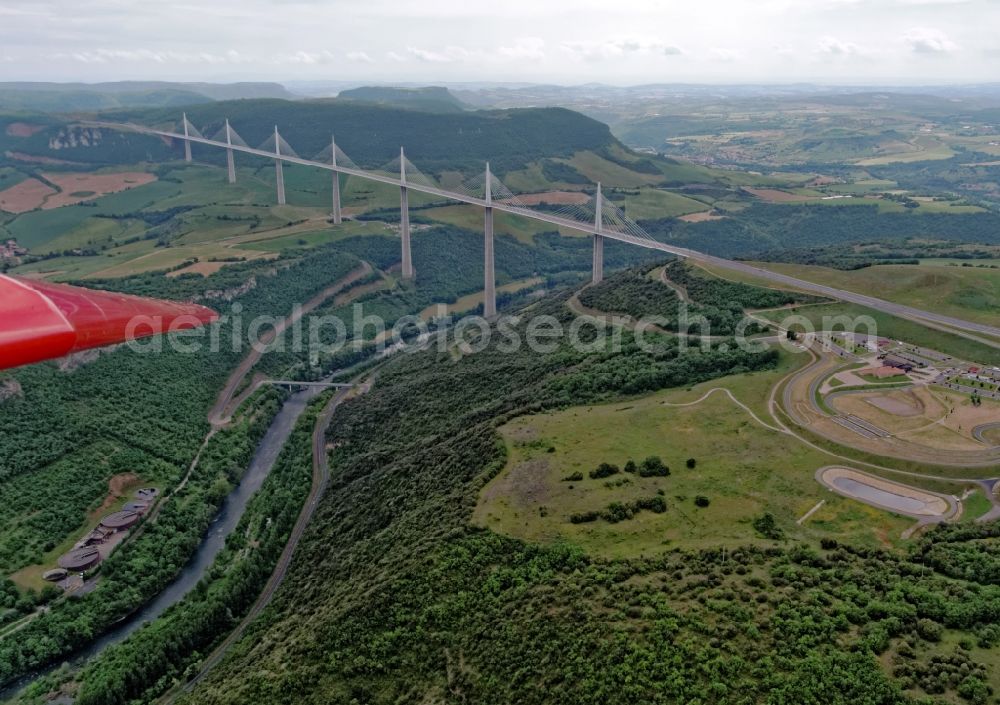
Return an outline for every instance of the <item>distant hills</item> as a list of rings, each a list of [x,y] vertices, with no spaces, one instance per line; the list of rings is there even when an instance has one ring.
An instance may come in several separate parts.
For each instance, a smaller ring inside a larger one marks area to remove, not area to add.
[[[465,112],[432,112],[337,98],[305,101],[267,100],[223,101],[192,106],[187,109],[188,118],[209,137],[222,128],[226,118],[247,143],[255,147],[269,138],[277,124],[283,137],[302,156],[311,157],[328,147],[334,134],[340,147],[362,166],[377,166],[395,158],[403,145],[409,158],[429,170],[479,170],[489,159],[498,172],[523,168],[528,163],[544,158],[570,157],[579,151],[609,148],[617,143],[608,126],[581,114],[561,108],[547,108]],[[110,120],[130,120],[152,125],[175,127],[180,117],[177,110],[164,108],[106,112],[103,117]]]
[[[188,105],[221,100],[258,98],[279,98],[290,99],[296,97],[279,83],[249,82],[222,84],[195,82],[124,81],[88,84],[84,83],[12,82],[0,82],[0,110],[56,112],[90,112],[117,108],[140,107],[160,107]]]
[[[310,100],[256,99],[210,101],[206,95],[200,103],[115,107],[85,116],[111,122],[132,122],[178,131],[182,109],[206,138],[220,134],[226,118],[247,144],[256,148],[271,138],[276,124],[287,143],[302,157],[311,158],[328,149],[332,135],[339,146],[363,168],[379,167],[398,157],[400,146],[418,167],[434,177],[453,179],[456,171],[466,175],[480,172],[487,162],[517,192],[536,192],[554,188],[585,189],[600,181],[610,187],[719,183],[725,176],[706,168],[631,152],[615,138],[606,124],[569,109],[552,107],[497,110],[466,110],[447,90],[433,88],[421,90],[363,89],[348,91],[348,97]],[[162,162],[181,157],[181,146],[154,137],[88,126],[78,115],[70,117],[40,111],[0,114],[0,161],[23,171],[33,164],[60,163],[67,169],[144,162]],[[195,159],[222,165],[223,153],[194,145]],[[244,164],[256,158],[241,156],[238,160]],[[117,98],[131,95],[130,91],[119,91]]]
[[[367,86],[341,91],[338,96],[339,99],[373,103],[433,112],[459,112],[471,107],[461,101],[445,87],[400,88],[377,86]]]

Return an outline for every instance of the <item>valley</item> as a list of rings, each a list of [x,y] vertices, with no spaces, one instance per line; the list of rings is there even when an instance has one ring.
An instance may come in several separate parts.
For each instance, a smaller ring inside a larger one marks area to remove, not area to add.
[[[716,105],[638,121],[625,109],[610,125],[561,107],[470,110],[466,92],[362,89],[335,99],[212,98],[191,85],[180,95],[107,97],[101,114],[0,112],[0,233],[6,274],[205,304],[221,312],[216,338],[263,344],[140,353],[124,345],[0,374],[0,516],[0,680],[3,699],[23,705],[417,702],[547,703],[674,702],[989,703],[999,688],[996,561],[1000,362],[997,210],[989,191],[971,188],[970,168],[988,184],[987,142],[951,133],[952,117],[925,133],[909,112],[873,140],[858,116],[889,113],[858,98],[826,116],[854,138],[818,138],[814,115],[757,98],[748,118],[714,117]],[[128,498],[110,491],[124,479],[162,491],[157,504],[99,564],[81,570],[79,591],[62,592],[41,578],[57,558]],[[190,163],[176,134],[179,104],[204,138],[218,140],[227,120],[251,152],[236,150],[235,184],[226,182],[225,152],[194,140]],[[283,165],[281,205],[273,158],[274,123],[299,156],[327,163],[335,126],[338,164],[380,176],[382,183],[293,163]],[[495,253],[483,246],[482,172],[487,159],[494,175]],[[407,147],[409,231],[400,210],[398,145]],[[587,228],[601,206],[608,224],[601,267]],[[489,315],[483,284],[487,262],[495,267],[497,316]],[[291,393],[268,382],[352,384]],[[108,128],[127,120],[175,135],[167,137]],[[844,333],[844,322],[866,317],[877,329]],[[334,178],[341,197],[342,223],[330,213]],[[412,278],[401,255],[404,231],[412,249]],[[539,329],[559,329],[540,345],[526,344]],[[653,239],[648,250],[629,244],[639,230]],[[305,334],[296,324],[340,320]]]

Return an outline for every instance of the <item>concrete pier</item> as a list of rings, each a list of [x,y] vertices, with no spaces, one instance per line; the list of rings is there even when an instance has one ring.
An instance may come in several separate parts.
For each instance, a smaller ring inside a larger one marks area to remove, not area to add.
[[[483,311],[486,318],[496,317],[496,296],[494,250],[494,217],[492,203],[491,177],[489,165],[487,162],[485,178],[485,200],[484,245],[484,300]]]
[[[226,119],[225,125],[226,141],[230,148],[226,149],[227,156],[228,178],[228,182],[233,185],[236,181],[236,177],[234,157],[234,153],[231,147],[232,143],[231,130],[228,119]]]
[[[278,205],[286,205],[285,189],[283,176],[282,159],[275,159],[277,192],[277,199]],[[280,157],[280,139],[277,126],[275,126],[275,154]]]
[[[190,140],[188,139],[189,135],[189,125],[186,117],[186,113],[183,113],[182,123],[183,121],[183,132],[185,137],[184,144],[185,161],[189,163],[192,161],[191,146]]]
[[[598,183],[595,199],[595,229],[593,243],[592,274],[592,283],[596,284],[601,282],[603,278],[604,244],[602,217],[602,196],[600,183]]]
[[[341,199],[339,173],[334,171],[332,175],[332,219],[334,224],[340,224],[342,221],[341,206]],[[335,138],[331,137],[331,165],[337,167],[337,159]]]
[[[401,209],[400,216],[400,232],[402,244],[402,279],[412,279],[414,274],[411,251],[411,238],[408,207],[408,190],[406,186],[405,158],[402,146],[400,152]]]

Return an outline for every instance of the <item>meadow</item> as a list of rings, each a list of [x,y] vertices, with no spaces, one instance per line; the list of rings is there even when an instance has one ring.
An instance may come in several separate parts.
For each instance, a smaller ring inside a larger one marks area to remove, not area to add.
[[[913,265],[880,265],[847,271],[817,266],[763,262],[754,265],[820,284],[865,294],[926,310],[982,323],[993,324],[997,322],[997,312],[1000,308],[1000,274],[994,269],[929,264]]]
[[[509,453],[505,469],[482,490],[473,522],[530,542],[575,544],[589,553],[616,558],[649,556],[670,547],[693,548],[724,545],[769,544],[753,527],[754,518],[769,512],[790,538],[817,540],[825,536],[844,538],[866,545],[895,545],[909,521],[825,491],[812,477],[817,469],[830,463],[830,456],[813,449],[770,425],[766,409],[769,390],[805,360],[785,353],[777,370],[725,377],[681,390],[671,390],[608,404],[577,407],[514,419],[500,429]],[[614,501],[625,504],[661,495],[668,505],[665,514],[643,511],[626,521],[573,523],[571,515],[601,510]],[[591,479],[588,473],[604,461],[622,468],[629,459],[639,462],[651,455],[659,456],[672,472],[668,477],[648,477],[622,472],[603,479]],[[802,527],[795,522],[821,500],[825,503]],[[750,412],[719,391],[705,394],[717,388],[728,389]],[[706,508],[694,504],[699,495],[710,500]],[[696,461],[694,469],[687,466],[688,457]],[[583,479],[566,480],[578,472]]]

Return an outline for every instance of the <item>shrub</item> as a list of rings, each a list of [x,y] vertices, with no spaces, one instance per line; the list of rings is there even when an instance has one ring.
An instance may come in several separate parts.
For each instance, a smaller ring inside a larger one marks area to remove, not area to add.
[[[607,508],[599,515],[604,519],[610,523],[617,523],[632,518],[634,513],[631,507],[619,502],[613,502],[607,506]]]
[[[664,477],[670,475],[669,467],[665,465],[661,459],[657,456],[650,456],[643,461],[639,469],[639,473],[641,477]]]
[[[709,506],[710,502],[709,498],[702,495],[695,496],[694,502],[697,507],[704,508]]]
[[[631,458],[624,464],[624,472],[629,473],[635,473],[637,469],[636,464]]]
[[[602,463],[594,470],[590,471],[589,475],[593,479],[600,479],[609,477],[615,474],[619,473],[619,468],[615,465],[607,463]]]
[[[916,630],[919,636],[924,639],[931,642],[936,642],[940,641],[943,631],[943,627],[932,619],[922,618],[917,621]]]
[[[656,513],[663,513],[667,511],[667,507],[665,499],[661,496],[655,496],[650,498],[637,500],[634,505],[635,510],[647,510]]]
[[[577,471],[563,478],[563,481],[567,481],[571,482],[583,480],[583,476],[582,472]]]
[[[592,522],[597,520],[599,516],[598,512],[590,511],[589,512],[579,513],[571,515],[570,518],[571,523],[576,524],[587,523]]]
[[[774,516],[768,512],[756,517],[753,521],[753,528],[761,535],[766,538],[777,540],[782,538],[783,533],[777,525]]]
[[[694,458],[688,458],[686,461],[686,467],[689,469],[693,469],[695,468],[697,464],[697,460]]]

